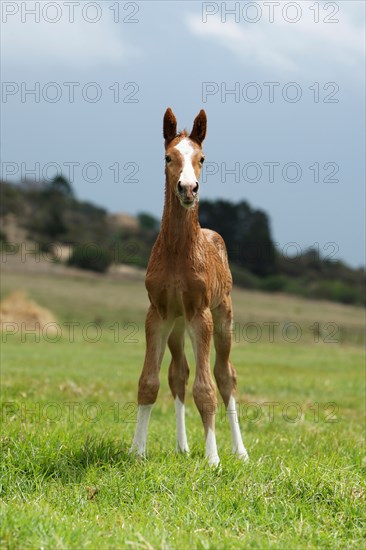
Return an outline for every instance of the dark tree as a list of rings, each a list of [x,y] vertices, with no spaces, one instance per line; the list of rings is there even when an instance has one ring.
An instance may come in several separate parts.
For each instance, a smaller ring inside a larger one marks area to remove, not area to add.
[[[52,179],[50,184],[49,187],[52,192],[54,192],[58,193],[67,197],[72,197],[74,196],[74,192],[71,183],[62,175],[57,175]]]
[[[215,202],[205,201],[200,202],[199,214],[201,226],[210,228],[219,233],[223,238],[227,247],[230,262],[246,269],[257,275],[262,276],[273,274],[276,268],[275,248],[271,237],[268,217],[264,212],[251,209],[248,203],[244,201],[234,204],[228,201],[219,200]]]

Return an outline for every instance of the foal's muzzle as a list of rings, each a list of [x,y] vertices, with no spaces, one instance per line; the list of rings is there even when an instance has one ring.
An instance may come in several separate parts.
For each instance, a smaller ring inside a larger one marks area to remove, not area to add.
[[[188,207],[192,206],[195,202],[197,198],[198,194],[199,184],[197,180],[194,184],[183,184],[179,180],[177,187],[178,194],[180,201],[182,205]]]

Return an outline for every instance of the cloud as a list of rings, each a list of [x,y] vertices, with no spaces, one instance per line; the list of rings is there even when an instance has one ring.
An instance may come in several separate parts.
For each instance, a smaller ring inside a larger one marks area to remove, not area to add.
[[[27,15],[24,23],[21,19],[21,12],[7,17],[7,21],[2,26],[2,35],[1,42],[3,54],[3,62],[9,65],[33,66],[46,65],[64,65],[68,67],[83,67],[88,68],[105,64],[120,63],[140,53],[123,41],[121,36],[120,25],[114,23],[112,14],[102,10],[102,15],[99,21],[92,23],[85,20],[80,12],[75,11],[74,22],[69,22],[69,14],[59,1],[62,16],[59,21],[53,23],[46,21],[41,12],[40,21],[36,22],[34,16]],[[55,17],[50,11],[49,17]]]
[[[340,19],[338,23],[323,23],[322,18],[332,13],[324,11],[324,6],[320,6],[320,23],[314,23],[314,12],[302,8],[302,16],[297,23],[288,23],[281,14],[284,3],[282,2],[275,14],[273,23],[269,22],[269,13],[263,9],[261,19],[255,23],[246,22],[240,11],[240,22],[235,22],[234,16],[227,15],[227,20],[222,22],[221,12],[206,16],[207,22],[203,22],[201,14],[186,14],[186,25],[192,34],[206,40],[212,40],[232,53],[244,63],[286,72],[306,72],[324,68],[324,63],[328,67],[341,65],[356,68],[364,56],[364,30],[362,25],[364,10],[363,3],[351,2],[343,3],[340,12],[332,17]],[[250,17],[254,17],[253,12]]]

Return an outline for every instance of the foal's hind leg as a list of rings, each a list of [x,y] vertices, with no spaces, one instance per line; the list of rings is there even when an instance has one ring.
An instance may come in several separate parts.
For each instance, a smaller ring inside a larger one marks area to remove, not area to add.
[[[168,376],[170,389],[175,400],[176,419],[177,439],[177,451],[185,452],[189,452],[189,449],[186,435],[185,420],[185,397],[186,387],[188,382],[189,370],[188,364],[184,352],[184,341],[185,323],[183,317],[177,319],[168,340],[168,346],[172,355],[172,359],[169,368],[169,374]]]
[[[146,351],[144,364],[139,381],[138,394],[138,408],[137,423],[134,438],[130,452],[136,451],[138,455],[144,456],[146,449],[146,443],[148,428],[152,407],[156,400],[160,384],[159,379],[159,372],[165,349],[167,340],[172,327],[173,322],[161,319],[155,307],[151,305],[148,312],[145,325],[146,339]]]
[[[236,371],[229,359],[231,346],[232,311],[231,299],[229,295],[219,306],[212,311],[214,326],[214,342],[216,353],[216,357],[214,369],[215,378],[221,395],[225,404],[227,414],[230,425],[232,437],[232,452],[242,459],[247,460],[248,455],[243,443],[239,425],[236,407],[235,393],[236,389]]]

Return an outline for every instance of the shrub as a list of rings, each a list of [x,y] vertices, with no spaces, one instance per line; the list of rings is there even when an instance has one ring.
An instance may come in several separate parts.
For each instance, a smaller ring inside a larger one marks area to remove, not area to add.
[[[233,279],[233,284],[240,287],[252,289],[257,289],[259,286],[259,281],[257,277],[245,269],[241,268],[234,264],[230,264],[230,267]]]
[[[76,246],[68,262],[68,265],[105,274],[112,262],[112,256],[109,250],[98,245],[85,244],[85,245]]]
[[[283,291],[285,290],[288,283],[288,278],[282,275],[274,275],[265,278],[261,280],[260,285],[261,290],[272,292],[276,292]]]
[[[359,289],[341,281],[337,280],[335,281],[324,281],[321,286],[321,290],[327,294],[330,300],[337,301],[345,304],[349,304],[362,303],[362,295]]]
[[[287,283],[285,289],[284,287],[284,292],[291,294],[298,295],[302,296],[306,298],[311,298],[311,291],[308,284],[306,280],[297,278],[288,277]]]
[[[310,288],[310,296],[317,299],[325,299],[346,304],[357,304],[362,305],[365,301],[364,294],[361,288],[353,286],[338,280],[325,280],[313,282]]]
[[[3,243],[4,244],[8,242],[7,236],[5,231],[4,230],[0,228],[0,243]]]

